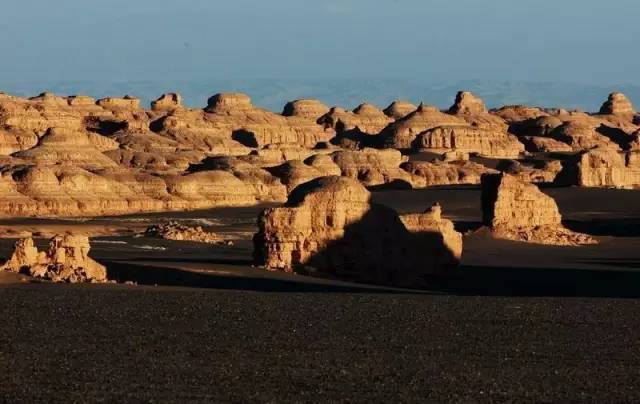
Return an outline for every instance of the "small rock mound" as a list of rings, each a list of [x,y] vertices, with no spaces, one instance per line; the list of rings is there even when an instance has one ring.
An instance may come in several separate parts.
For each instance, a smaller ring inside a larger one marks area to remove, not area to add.
[[[282,114],[284,116],[295,116],[315,120],[316,120],[330,111],[329,107],[325,105],[318,100],[314,99],[299,99],[287,103],[284,107]]]
[[[50,241],[48,250],[40,253],[35,246],[32,238],[21,239],[16,242],[14,253],[1,268],[5,270],[16,272],[25,272],[32,276],[57,282],[78,283],[85,282],[98,283],[107,281],[107,272],[105,267],[92,259],[88,255],[90,248],[88,236],[67,234],[54,236]]]
[[[456,98],[454,104],[450,107],[449,112],[453,114],[482,114],[488,112],[482,100],[470,92],[465,91],[461,91],[457,93]]]
[[[145,236],[149,237],[160,238],[168,240],[183,241],[191,241],[212,244],[228,244],[221,237],[214,233],[205,231],[201,226],[192,227],[181,224],[175,221],[171,221],[164,223],[150,226],[145,231]]]
[[[386,108],[383,111],[386,115],[393,119],[399,119],[403,117],[416,110],[417,106],[408,102],[399,100],[393,102]]]
[[[623,115],[631,115],[635,114],[634,108],[630,100],[623,93],[615,92],[610,94],[607,100],[603,104],[600,109],[600,114]]]
[[[249,110],[253,108],[250,97],[248,95],[240,93],[218,93],[209,98],[208,101],[207,112],[220,113],[235,111]]]
[[[151,103],[152,110],[157,111],[173,111],[182,107],[182,98],[180,94],[174,93],[165,93],[159,98]]]
[[[553,199],[539,190],[537,186],[523,181],[512,175],[502,173],[498,174],[486,174],[482,176],[482,201],[483,223],[491,228],[493,235],[498,238],[542,244],[575,246],[580,245],[598,243],[588,235],[574,232],[563,227],[561,221],[562,219],[557,205]]]

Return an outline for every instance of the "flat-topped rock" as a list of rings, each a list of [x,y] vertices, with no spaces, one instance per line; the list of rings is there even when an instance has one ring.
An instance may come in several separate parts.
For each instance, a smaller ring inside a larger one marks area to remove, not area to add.
[[[284,116],[294,116],[314,120],[314,121],[318,119],[329,112],[330,108],[319,101],[315,99],[299,99],[287,103],[284,107],[282,114]]]
[[[241,93],[218,93],[209,98],[207,102],[207,112],[218,113],[240,111],[253,108],[250,97],[248,95]]]

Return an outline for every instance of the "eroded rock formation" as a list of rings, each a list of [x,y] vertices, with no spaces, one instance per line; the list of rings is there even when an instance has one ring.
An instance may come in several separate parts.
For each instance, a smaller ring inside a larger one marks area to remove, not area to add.
[[[50,241],[48,251],[39,253],[32,238],[26,238],[17,241],[12,255],[2,267],[2,269],[17,272],[23,272],[35,277],[50,280],[54,282],[66,282],[70,283],[89,282],[107,282],[107,271],[105,267],[92,259],[88,256],[90,246],[88,236],[67,234],[53,237]]]
[[[482,201],[483,223],[490,228],[494,236],[498,238],[542,244],[563,245],[571,246],[596,243],[594,239],[587,235],[574,232],[563,227],[562,220],[558,207],[554,200],[539,190],[537,186],[523,181],[510,174],[501,173],[499,174],[486,174],[482,176]]]
[[[168,222],[150,226],[145,231],[145,236],[177,241],[189,241],[212,244],[218,244],[220,245],[227,244],[224,239],[215,233],[206,231],[200,226],[190,227],[174,221],[170,221]]]
[[[370,193],[356,180],[343,177],[322,177],[299,186],[291,193],[286,206],[264,210],[259,219],[259,232],[254,236],[256,262],[267,269],[287,271],[302,270],[313,270],[345,279],[382,284],[415,287],[426,287],[431,276],[449,271],[457,266],[462,248],[461,235],[454,230],[451,222],[441,218],[438,207],[422,215],[407,216],[403,219],[394,211],[388,208],[370,204]]]

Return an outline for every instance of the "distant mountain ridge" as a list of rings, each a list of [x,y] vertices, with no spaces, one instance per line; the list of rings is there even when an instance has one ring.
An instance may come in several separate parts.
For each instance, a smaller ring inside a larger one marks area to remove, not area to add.
[[[0,82],[0,91],[22,96],[33,96],[45,91],[63,95],[83,94],[95,97],[131,95],[139,98],[147,105],[165,92],[179,92],[183,97],[185,104],[191,107],[204,107],[209,96],[219,92],[241,92],[249,94],[256,105],[279,113],[287,101],[303,98],[316,98],[328,105],[338,105],[350,109],[365,101],[384,107],[394,100],[401,99],[417,103],[421,102],[443,108],[451,105],[458,90],[472,91],[483,99],[490,108],[514,104],[597,111],[609,93],[616,91],[623,92],[640,106],[640,85],[624,84],[606,86],[570,83],[473,80],[440,83],[407,79],[212,79],[211,80],[175,81],[131,81],[111,82],[89,81],[29,82]]]

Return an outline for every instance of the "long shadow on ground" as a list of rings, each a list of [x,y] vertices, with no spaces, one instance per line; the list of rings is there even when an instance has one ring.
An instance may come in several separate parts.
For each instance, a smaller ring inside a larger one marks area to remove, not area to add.
[[[555,297],[640,298],[640,272],[567,269],[516,268],[472,266],[463,266],[452,275],[434,282],[433,287],[426,291],[416,290],[385,289],[370,285],[343,285],[301,276],[299,280],[279,278],[260,273],[259,275],[202,273],[172,267],[144,265],[135,263],[109,262],[107,265],[110,279],[114,279],[120,282],[131,281],[144,285],[155,285],[269,292],[360,293],[392,293],[396,294],[417,293],[444,293],[453,295]],[[627,260],[615,263],[620,268],[629,269],[640,268],[640,262],[631,262]]]

